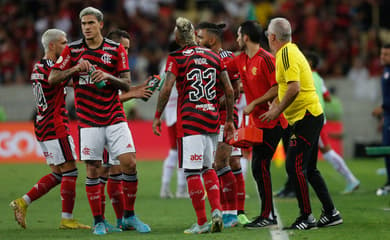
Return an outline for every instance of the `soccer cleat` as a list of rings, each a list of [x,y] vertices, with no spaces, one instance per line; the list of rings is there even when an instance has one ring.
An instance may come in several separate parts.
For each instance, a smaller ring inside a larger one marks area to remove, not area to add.
[[[132,227],[136,230],[141,233],[147,233],[151,232],[151,228],[146,224],[141,221],[138,217],[134,215],[134,216],[129,217],[127,218],[123,218],[123,224],[126,229],[128,229]]]
[[[184,230],[184,233],[187,234],[197,234],[208,233],[210,231],[210,227],[209,223],[205,222],[207,223],[204,223],[204,224],[200,226],[196,223],[192,225],[189,229]]]
[[[18,199],[11,201],[12,202],[8,205],[14,210],[14,213],[15,219],[22,228],[26,228],[26,214],[28,205],[27,205],[26,201],[22,198],[18,198]]]
[[[343,223],[343,220],[340,214],[340,212],[335,209],[334,209],[332,214],[325,214],[323,211],[317,223],[317,227],[322,227],[333,226],[338,225]]]
[[[62,218],[60,224],[59,229],[91,229],[91,227],[87,225],[79,223],[77,220],[73,219],[68,219]]]
[[[93,234],[98,235],[103,235],[107,234],[107,230],[105,225],[104,222],[100,222],[96,224],[95,225],[93,229]]]
[[[224,228],[229,228],[234,227],[238,225],[238,220],[237,215],[233,214],[223,214],[222,217]]]
[[[378,196],[382,196],[387,195],[390,191],[390,184],[387,184],[382,187],[378,189],[377,188],[376,195]]]
[[[242,225],[244,225],[250,223],[250,222],[245,214],[240,214],[236,217],[238,218],[238,222]]]
[[[244,228],[251,229],[256,229],[268,227],[273,227],[277,225],[277,223],[276,219],[271,219],[260,216],[258,216],[255,220],[251,222],[244,225]]]
[[[360,180],[359,182],[358,180],[354,182],[348,183],[346,187],[342,193],[343,194],[349,194],[353,192],[358,189],[360,185]]]
[[[160,198],[165,199],[169,199],[173,198],[173,196],[172,192],[168,189],[161,188],[160,193]]]
[[[210,233],[221,232],[223,228],[222,212],[218,209],[215,209],[212,213],[211,215],[212,221],[210,230],[212,232]]]
[[[297,230],[306,230],[314,228],[316,228],[316,219],[311,215],[307,216],[309,217],[304,217],[302,216],[298,217],[294,223],[289,227],[284,228],[284,229]]]
[[[123,223],[123,219],[121,218],[119,219],[117,219],[117,223],[116,228],[119,228],[123,230],[121,231],[134,230],[136,229],[133,227],[125,228]]]
[[[107,222],[109,221],[105,220],[104,219],[104,224],[106,228],[106,231],[109,233],[118,232],[122,232],[122,229],[114,226]]]

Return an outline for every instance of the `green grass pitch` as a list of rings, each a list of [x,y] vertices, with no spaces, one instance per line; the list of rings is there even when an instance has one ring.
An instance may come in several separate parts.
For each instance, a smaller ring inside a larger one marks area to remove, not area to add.
[[[190,199],[177,199],[163,200],[159,198],[159,193],[162,161],[146,162],[139,161],[138,166],[138,173],[139,181],[136,205],[136,213],[140,218],[151,226],[152,230],[151,234],[141,234],[134,231],[108,234],[100,237],[94,236],[90,230],[59,230],[61,204],[58,186],[42,198],[36,201],[28,208],[27,217],[27,229],[20,228],[14,220],[13,212],[8,205],[10,201],[20,196],[30,189],[37,180],[50,170],[45,164],[0,164],[0,240],[27,239],[25,240],[74,239],[82,240],[91,239],[160,239],[230,239],[272,239],[268,229],[254,230],[248,230],[241,227],[226,229],[221,233],[197,235],[197,236],[183,234],[183,230],[193,224],[196,220]],[[335,227],[305,231],[287,231],[289,239],[308,239],[312,240],[341,239],[349,240],[370,239],[390,239],[390,211],[385,211],[384,208],[390,208],[390,196],[376,197],[375,190],[385,182],[385,177],[376,175],[376,169],[384,166],[383,159],[366,159],[364,160],[351,160],[347,163],[362,183],[358,191],[350,195],[340,195],[345,185],[344,179],[325,161],[319,162],[319,168],[325,178],[337,208],[341,213],[344,219],[344,224]],[[74,215],[81,223],[92,224],[92,217],[86,197],[84,184],[85,176],[85,167],[83,163],[78,164],[79,176],[77,183],[77,196]],[[276,207],[280,215],[280,221],[285,225],[291,224],[299,214],[296,199],[274,199]],[[259,214],[259,202],[255,189],[255,185],[252,176],[248,172],[246,190],[250,197],[246,202],[247,217],[251,218]],[[277,191],[282,185],[285,179],[285,167],[277,168],[274,163],[272,167],[273,191]],[[311,200],[314,214],[317,219],[320,214],[320,203],[311,189]],[[113,223],[115,216],[111,205],[107,199],[106,210],[106,218]],[[176,190],[174,180],[172,186],[172,191]]]

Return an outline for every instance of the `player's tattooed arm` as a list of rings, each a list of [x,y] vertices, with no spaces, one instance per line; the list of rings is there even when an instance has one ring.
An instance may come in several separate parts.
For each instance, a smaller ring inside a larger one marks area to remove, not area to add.
[[[223,71],[222,73],[221,71],[220,78],[222,87],[225,94],[225,98],[227,111],[227,117],[226,121],[233,121],[233,115],[234,97],[234,93],[227,71]]]
[[[161,134],[161,118],[160,120],[161,115],[164,110],[169,98],[173,86],[176,80],[176,76],[172,73],[168,71],[165,76],[165,80],[161,90],[160,89],[160,94],[158,98],[158,101],[156,109],[155,117],[153,121],[153,126],[152,126],[154,134],[158,136],[162,135]]]
[[[75,73],[79,72],[79,70],[78,66],[76,66],[69,69],[61,71],[61,70],[56,69],[52,69],[50,73],[49,78],[48,80],[49,84],[54,85],[60,84],[62,82],[67,79]]]
[[[81,60],[80,63],[68,69],[63,70],[53,69],[52,70],[49,76],[48,82],[52,85],[56,85],[67,79],[75,73],[76,73],[84,71],[88,71],[91,65],[87,60]]]
[[[173,86],[176,80],[176,76],[172,73],[171,72],[167,72],[166,74],[164,83],[161,90],[160,89],[160,94],[158,100],[156,112],[162,113],[167,103]]]
[[[107,80],[110,81],[113,86],[126,92],[130,90],[130,86],[131,80],[130,73],[131,72],[127,71],[119,74],[119,78],[109,74],[107,74]]]

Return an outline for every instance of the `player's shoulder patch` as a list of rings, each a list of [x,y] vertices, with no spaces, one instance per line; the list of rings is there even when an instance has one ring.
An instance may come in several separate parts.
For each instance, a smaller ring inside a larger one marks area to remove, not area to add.
[[[231,51],[227,50],[222,50],[219,55],[220,55],[221,58],[234,57],[232,56],[233,54]]]
[[[54,66],[54,62],[53,61],[49,59],[45,59],[44,64],[50,68]]]
[[[82,44],[83,44],[83,39],[78,39],[80,40],[77,40],[68,44],[69,47],[76,47]]]
[[[119,43],[107,38],[104,38],[106,43],[111,44],[109,45],[114,45],[118,47],[119,47],[119,44],[121,43]]]

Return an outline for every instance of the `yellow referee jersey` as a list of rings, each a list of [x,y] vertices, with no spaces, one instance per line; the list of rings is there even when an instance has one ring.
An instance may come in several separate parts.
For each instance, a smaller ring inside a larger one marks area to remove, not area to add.
[[[285,109],[284,114],[290,125],[291,125],[300,120],[304,117],[306,111],[309,111],[312,115],[317,116],[324,112],[323,111],[318,98],[315,87],[310,66],[303,54],[295,44],[291,43],[288,43],[276,52],[276,80],[278,84],[278,94],[279,100],[282,100],[287,90],[287,84],[291,81],[298,81],[300,84],[300,92],[292,103]]]

